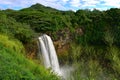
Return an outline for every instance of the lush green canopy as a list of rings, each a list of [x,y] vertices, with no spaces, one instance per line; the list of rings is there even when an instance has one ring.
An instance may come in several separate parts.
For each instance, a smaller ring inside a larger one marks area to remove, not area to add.
[[[120,65],[118,64],[120,61],[119,47],[120,45],[120,9],[116,8],[112,8],[108,10],[104,11],[100,11],[96,9],[92,11],[87,9],[85,10],[79,10],[75,12],[70,10],[71,11],[61,11],[48,7],[46,7],[40,4],[35,4],[28,8],[23,9],[19,10],[18,11],[9,9],[0,11],[0,79],[12,79],[10,80],[17,79],[30,79],[29,77],[34,80],[57,80],[57,77],[53,75],[49,75],[49,72],[45,71],[44,69],[39,67],[38,65],[34,66],[32,65],[36,64],[32,62],[27,59],[23,56],[27,49],[26,45],[27,45],[32,49],[36,49],[36,47],[33,48],[33,46],[34,41],[37,42],[36,39],[40,34],[45,33],[52,35],[53,40],[57,40],[59,41],[61,36],[64,38],[68,37],[67,41],[75,43],[80,47],[74,49],[74,46],[70,51],[71,55],[67,55],[67,57],[71,62],[74,57],[76,61],[81,59],[79,59],[79,58],[91,60],[91,59],[88,58],[92,58],[92,61],[97,60],[94,62],[100,62],[96,64],[98,65],[104,65],[101,67],[109,67],[108,65],[110,64],[110,69],[118,73],[114,74],[118,76],[120,75]],[[73,54],[71,53],[73,48],[74,50]],[[78,56],[73,56],[77,54]],[[20,54],[23,53],[22,55]],[[20,66],[18,65],[21,64]]]

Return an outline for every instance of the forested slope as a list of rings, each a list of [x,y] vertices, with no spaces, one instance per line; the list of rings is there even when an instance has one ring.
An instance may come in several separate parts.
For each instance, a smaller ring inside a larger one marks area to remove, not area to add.
[[[18,70],[24,69],[23,70],[23,72],[30,75],[25,75],[28,77],[32,75],[35,80],[37,75],[33,75],[34,71],[33,72],[23,63],[24,66],[22,68],[18,66],[18,61],[14,66],[14,60],[12,60],[14,56],[10,55],[9,53],[13,54],[17,56],[16,54],[25,53],[24,55],[31,55],[34,51],[34,55],[37,55],[37,37],[45,33],[51,36],[54,41],[58,54],[60,61],[61,64],[64,64],[69,63],[69,64],[82,62],[83,63],[82,67],[87,64],[89,66],[88,75],[91,79],[95,79],[91,72],[93,70],[93,74],[97,73],[99,70],[96,73],[93,69],[99,66],[101,70],[101,71],[106,72],[107,76],[111,78],[110,80],[114,79],[118,79],[119,80],[120,72],[120,55],[119,51],[120,47],[120,9],[118,8],[112,8],[108,10],[104,11],[102,11],[95,9],[92,11],[87,9],[83,10],[77,10],[76,12],[72,11],[62,11],[47,7],[40,4],[35,4],[28,8],[26,8],[19,10],[15,10],[9,9],[0,11],[0,35],[1,57],[5,57],[5,55],[11,56],[10,64],[14,67],[17,66]],[[81,74],[79,70],[82,69],[80,64],[79,66],[80,69],[76,71],[76,75]],[[15,47],[20,47],[23,49],[22,52],[15,52],[20,50],[22,50]],[[7,40],[2,40],[1,36],[6,37]],[[2,68],[5,66],[1,67],[0,66],[0,70],[3,69],[2,73],[1,74],[6,70]],[[22,75],[24,73],[20,72],[18,76]],[[53,76],[48,76],[52,80],[53,80]],[[18,46],[14,44],[16,44],[16,40],[17,40]],[[11,42],[9,43],[9,40],[12,40],[12,44]],[[28,68],[28,71],[25,71],[26,68]],[[15,46],[13,46],[7,45],[11,44]],[[38,72],[42,73],[39,69]],[[17,60],[21,60],[19,57]],[[97,65],[94,68],[93,65]],[[47,75],[41,75],[46,77]],[[26,60],[25,57],[21,56]],[[32,63],[29,64],[28,60],[28,66]],[[19,42],[20,44],[22,46],[19,46]],[[3,63],[0,64],[1,65],[3,65]],[[15,71],[14,73],[17,75]],[[112,74],[112,78],[110,77]],[[82,80],[82,78],[78,78],[80,79]],[[7,59],[8,57],[4,58]],[[36,58],[36,56],[33,57]],[[13,50],[10,49],[12,48]],[[9,65],[4,65],[7,66]],[[77,77],[79,76],[74,76]]]

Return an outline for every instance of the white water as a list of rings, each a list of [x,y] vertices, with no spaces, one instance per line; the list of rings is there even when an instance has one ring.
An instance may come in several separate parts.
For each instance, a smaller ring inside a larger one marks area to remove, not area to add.
[[[44,64],[46,68],[51,68],[53,72],[60,76],[62,75],[60,69],[58,60],[55,49],[53,43],[51,39],[48,35],[45,34],[41,36],[40,35],[39,39],[41,51],[44,61]]]
[[[50,68],[51,66],[48,53],[46,50],[46,49],[45,45],[43,41],[39,36],[39,39],[41,50],[44,61],[44,64],[46,68]]]

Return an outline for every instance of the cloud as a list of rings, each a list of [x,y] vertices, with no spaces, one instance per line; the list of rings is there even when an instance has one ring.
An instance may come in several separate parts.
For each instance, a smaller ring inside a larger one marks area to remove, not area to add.
[[[64,2],[70,1],[68,0],[61,0]]]
[[[31,6],[32,5],[38,3],[42,4],[46,6],[51,6],[49,7],[55,8],[61,10],[66,10],[73,9],[71,10],[86,9],[90,9],[97,8],[95,9],[105,10],[112,7],[120,8],[120,0],[0,0],[0,8],[3,9],[9,8],[14,9],[19,9]]]
[[[22,1],[18,0],[0,0],[0,8],[5,9],[5,8],[9,8],[13,9],[18,7],[21,8],[27,7],[30,6],[30,0],[26,0]],[[4,6],[3,7],[3,5],[4,5]]]
[[[104,0],[105,4],[103,5],[115,7],[120,7],[120,0]]]
[[[66,0],[62,1],[64,0],[33,0],[32,4],[38,3],[42,4],[46,6],[51,6],[49,7],[55,8],[61,10],[66,10],[65,6],[64,6],[66,1],[68,0],[64,1]]]
[[[52,7],[58,9],[65,10],[66,9],[63,4],[64,3],[68,1],[69,0],[0,0],[0,8],[4,9],[5,6],[8,6],[5,8],[13,8],[17,7],[22,8],[28,7],[34,4],[38,3],[43,4],[43,5]],[[4,5],[4,6],[3,7],[3,5]]]
[[[81,5],[80,0],[71,0],[70,5],[71,3],[71,6],[75,7],[79,7]]]
[[[94,9],[95,8],[101,10],[105,10],[112,7],[120,8],[120,0],[71,0],[70,4],[71,2],[71,6],[82,9]]]

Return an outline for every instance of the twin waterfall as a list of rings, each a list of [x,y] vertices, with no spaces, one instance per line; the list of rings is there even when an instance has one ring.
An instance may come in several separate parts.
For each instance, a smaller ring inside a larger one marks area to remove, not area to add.
[[[50,37],[51,36],[49,36],[45,34],[39,37],[39,39],[40,47],[42,55],[44,62],[45,67],[47,68],[51,68],[53,72],[60,76],[61,76],[61,73],[58,60],[54,46],[52,41]]]

